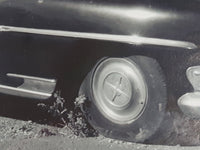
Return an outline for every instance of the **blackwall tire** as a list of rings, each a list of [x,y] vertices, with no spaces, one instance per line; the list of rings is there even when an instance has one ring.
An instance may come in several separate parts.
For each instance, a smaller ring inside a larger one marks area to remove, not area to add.
[[[167,98],[165,80],[161,69],[157,61],[151,58],[143,56],[132,56],[125,58],[106,58],[99,61],[85,79],[80,89],[80,94],[85,94],[88,100],[88,103],[84,104],[82,108],[90,124],[99,131],[99,133],[107,137],[128,141],[139,142],[143,142],[150,139],[155,134],[164,118]]]

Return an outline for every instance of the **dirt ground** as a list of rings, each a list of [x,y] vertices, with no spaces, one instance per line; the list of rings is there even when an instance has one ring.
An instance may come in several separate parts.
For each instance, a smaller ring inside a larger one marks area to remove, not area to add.
[[[200,149],[200,147],[183,147],[179,145],[173,146],[148,145],[142,144],[138,144],[127,142],[120,141],[107,138],[101,136],[95,137],[82,137],[74,135],[72,131],[68,127],[60,128],[52,126],[38,124],[31,121],[23,121],[4,117],[0,117],[0,149],[3,150],[45,150],[43,149],[50,150],[73,150],[94,149],[99,150],[103,149],[116,150],[124,149],[125,150],[132,150],[130,149],[138,150],[136,149],[145,150],[196,150]]]
[[[159,137],[160,141],[153,141],[158,145],[137,144],[129,142],[125,142],[106,138],[100,135],[92,128],[85,122],[84,118],[81,114],[80,110],[69,111],[65,111],[65,107],[61,104],[65,100],[58,95],[57,95],[52,105],[46,105],[40,104],[38,108],[38,104],[30,105],[30,103],[20,103],[20,101],[4,101],[1,106],[2,106],[0,117],[0,150],[45,150],[65,150],[94,149],[99,150],[103,149],[118,150],[122,149],[127,150],[131,149],[138,150],[136,149],[145,150],[195,150],[200,150],[200,120],[194,120],[190,119],[185,116],[182,116],[178,113],[167,113],[163,123],[161,125],[161,132],[159,133]],[[58,128],[59,123],[63,123],[64,121],[64,126]],[[172,146],[166,146],[168,145],[174,145]],[[173,128],[168,128],[171,126]],[[65,118],[65,120],[61,119]]]
[[[2,108],[4,108],[6,113],[0,112],[0,150],[45,150],[65,150],[94,149],[99,150],[103,149],[118,150],[122,149],[127,150],[131,149],[138,150],[136,149],[145,150],[189,150],[187,149],[196,150],[200,149],[200,139],[200,120],[193,120],[183,116],[177,113],[172,114],[168,113],[166,118],[161,127],[162,129],[159,135],[162,140],[154,142],[157,144],[163,144],[161,145],[156,145],[138,144],[110,139],[94,133],[97,132],[88,126],[86,121],[85,123],[82,115],[79,115],[80,111],[70,113],[68,110],[67,113],[60,113],[65,111],[59,107],[63,106],[60,105],[63,99],[58,96],[55,103],[49,107],[43,106],[35,109],[31,106],[36,106],[38,105],[23,104],[16,101],[16,103],[5,101],[8,102],[8,108],[5,104],[7,103],[2,103]],[[63,116],[66,120],[64,127],[58,127],[59,122],[63,123],[62,121]],[[42,108],[45,111],[38,111]],[[169,130],[169,126],[174,128]],[[23,116],[20,120],[19,116]],[[48,117],[49,112],[51,117]],[[174,145],[172,146],[165,146],[167,145]],[[14,114],[9,116],[8,114]],[[168,120],[167,118],[173,118]],[[37,121],[41,119],[43,121]],[[163,140],[162,137],[166,137]],[[192,145],[194,147],[188,147]],[[184,147],[181,145],[188,146]]]

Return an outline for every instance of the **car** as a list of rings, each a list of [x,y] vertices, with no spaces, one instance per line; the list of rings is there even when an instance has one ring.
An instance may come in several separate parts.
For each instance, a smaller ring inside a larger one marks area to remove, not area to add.
[[[159,131],[165,118],[167,112],[176,111],[194,118],[200,118],[200,112],[199,94],[200,86],[200,54],[199,50],[200,26],[200,0],[169,0],[165,1],[159,0],[46,0],[1,0],[0,5],[0,73],[1,78],[0,91],[1,95],[10,95],[18,97],[26,97],[27,101],[34,100],[45,101],[51,98],[56,88],[61,89],[63,97],[66,97],[73,106],[74,100],[77,96],[84,96],[86,99],[81,105],[82,110],[89,123],[101,134],[107,137],[128,141],[139,142],[150,141],[155,138],[159,138]]]

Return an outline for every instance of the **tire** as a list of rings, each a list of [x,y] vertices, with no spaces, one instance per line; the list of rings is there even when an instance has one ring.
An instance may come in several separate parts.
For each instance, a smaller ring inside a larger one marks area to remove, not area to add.
[[[82,109],[90,124],[101,134],[107,137],[126,141],[139,142],[144,142],[149,139],[155,134],[163,120],[165,112],[167,97],[166,87],[163,74],[161,68],[157,62],[157,61],[151,58],[143,56],[132,56],[127,58],[106,58],[99,61],[88,75],[81,86],[79,94],[85,94],[88,100],[88,103],[83,104]]]

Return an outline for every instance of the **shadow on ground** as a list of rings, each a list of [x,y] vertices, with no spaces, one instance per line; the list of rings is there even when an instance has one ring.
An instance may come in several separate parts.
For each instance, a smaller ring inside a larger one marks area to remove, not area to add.
[[[42,124],[46,124],[51,126],[55,126],[61,128],[66,126],[72,130],[73,134],[83,137],[93,137],[98,136],[98,133],[88,124],[84,118],[82,113],[81,113],[80,109],[74,109],[74,106],[66,106],[67,109],[65,110],[59,106],[63,99],[57,95],[54,99],[54,101],[49,102],[47,105],[43,103],[36,101],[28,101],[27,99],[12,97],[8,97],[2,94],[0,104],[0,116],[12,118],[27,121],[32,121],[36,123]],[[177,112],[172,113],[167,113],[164,122],[163,122],[159,131],[156,135],[160,137],[160,140],[152,141],[146,141],[146,144],[155,144],[172,145],[176,145],[193,146],[200,145],[200,120],[193,120],[188,118]],[[48,111],[52,109],[52,108],[60,112],[52,111]],[[57,101],[59,105],[55,105],[55,101]],[[38,104],[43,104],[41,105],[38,108]],[[60,115],[62,111],[63,115]]]

